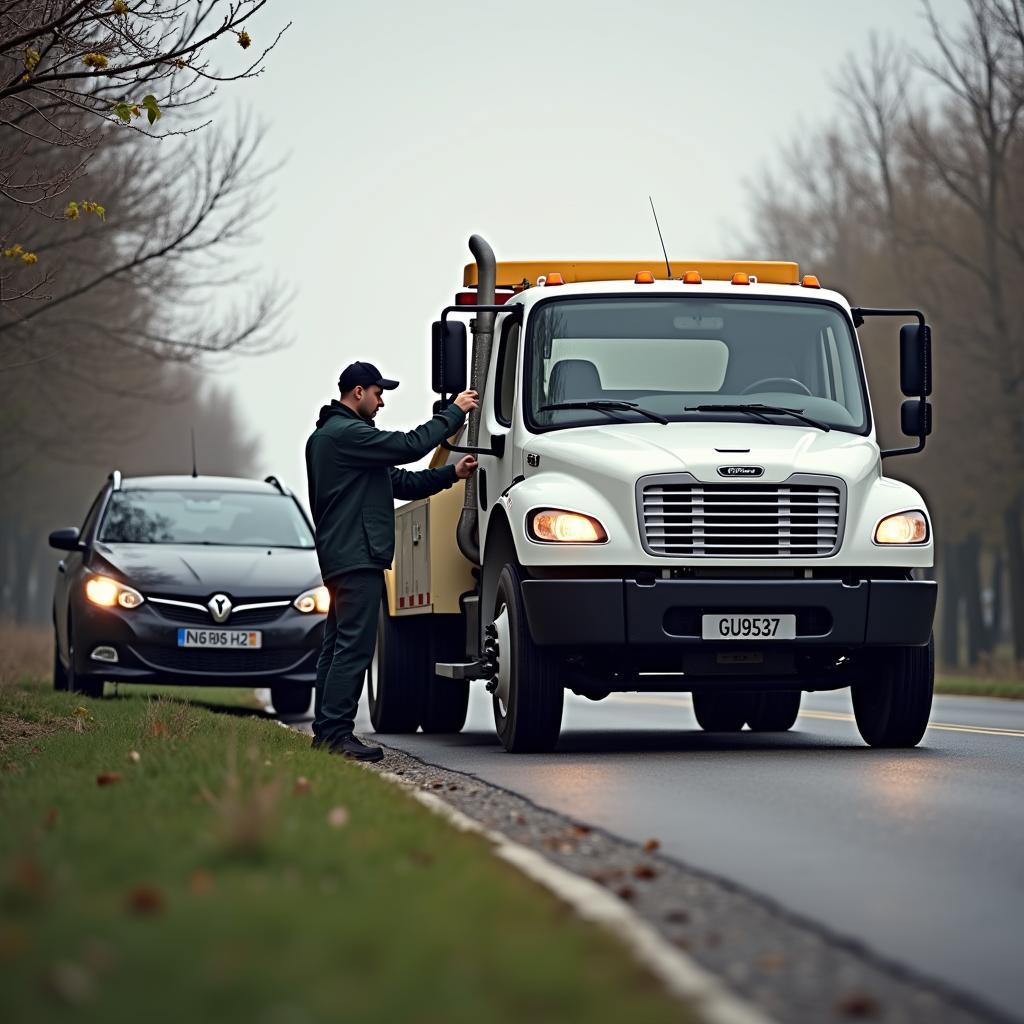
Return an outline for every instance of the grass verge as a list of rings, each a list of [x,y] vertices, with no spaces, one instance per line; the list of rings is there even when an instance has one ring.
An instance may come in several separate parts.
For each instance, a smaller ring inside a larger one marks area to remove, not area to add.
[[[493,858],[483,840],[456,832],[388,783],[355,765],[310,751],[304,738],[245,712],[223,716],[181,701],[129,693],[97,702],[20,683],[0,687],[0,711],[8,726],[0,736],[0,1019],[9,1020],[102,1022],[207,1020],[256,1022],[351,1021],[678,1021],[687,1017],[610,937],[581,923],[552,898]]]
[[[936,694],[993,697],[1024,700],[1024,681],[996,676],[980,675],[976,676],[938,675],[935,682],[935,690]]]

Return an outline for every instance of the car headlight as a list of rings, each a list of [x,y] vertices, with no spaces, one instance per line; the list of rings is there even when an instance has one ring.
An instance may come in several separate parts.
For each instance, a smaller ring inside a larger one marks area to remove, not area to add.
[[[596,543],[606,541],[607,535],[601,523],[595,518],[578,513],[559,510],[541,510],[531,513],[529,520],[529,532],[534,539],[546,542],[567,543]]]
[[[137,590],[108,576],[97,575],[87,578],[85,585],[85,593],[88,600],[95,605],[102,607],[111,607],[118,606],[128,609],[133,609],[144,603],[144,598]]]
[[[327,587],[321,585],[305,592],[295,599],[293,606],[299,611],[305,614],[317,613],[324,614],[330,610],[330,593]]]
[[[928,538],[928,524],[924,512],[914,510],[888,516],[882,519],[876,527],[874,539],[877,544],[918,544],[926,542]]]

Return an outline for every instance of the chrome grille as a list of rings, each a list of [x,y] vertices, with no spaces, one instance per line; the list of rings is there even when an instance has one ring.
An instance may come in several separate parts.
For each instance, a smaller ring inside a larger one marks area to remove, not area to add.
[[[640,517],[646,549],[652,554],[680,557],[821,557],[835,552],[839,542],[842,514],[841,490],[837,485],[804,478],[779,484],[735,483],[700,483],[691,478],[655,479],[642,484]]]

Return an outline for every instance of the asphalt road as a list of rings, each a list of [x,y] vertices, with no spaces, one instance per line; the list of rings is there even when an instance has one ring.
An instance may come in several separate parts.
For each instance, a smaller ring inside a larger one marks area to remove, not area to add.
[[[599,704],[569,696],[560,746],[551,755],[508,755],[495,740],[489,696],[475,688],[466,729],[459,736],[380,736],[382,740],[429,762],[471,774],[514,791],[539,804],[634,841],[658,838],[666,855],[748,888],[841,936],[852,938],[885,958],[967,992],[1015,1018],[1024,1019],[1024,703],[971,698],[937,698],[924,744],[912,751],[874,751],[864,746],[853,724],[848,692],[807,695],[795,730],[778,736],[704,734],[695,723],[687,694],[614,695]],[[363,707],[357,730],[372,733]]]

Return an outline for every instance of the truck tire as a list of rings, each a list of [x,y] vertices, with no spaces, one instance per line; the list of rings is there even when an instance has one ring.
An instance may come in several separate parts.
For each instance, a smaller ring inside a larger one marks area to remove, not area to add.
[[[385,602],[379,615],[376,650],[367,674],[367,696],[371,721],[375,731],[385,733],[414,733],[419,725],[422,697],[432,671],[430,644],[424,628],[424,616],[391,617]]]
[[[312,698],[312,688],[307,686],[271,686],[271,702],[276,714],[280,716],[296,716],[304,714],[309,708]]]
[[[743,729],[751,704],[751,694],[744,692],[726,692],[704,690],[692,692],[692,697],[694,714],[700,727],[706,732],[737,732]]]
[[[802,695],[801,691],[772,691],[768,690],[751,694],[751,705],[746,718],[747,725],[753,732],[785,732],[792,728],[798,718]]]
[[[931,709],[934,681],[934,637],[926,646],[911,646],[879,649],[870,657],[869,674],[852,684],[852,700],[856,723],[863,740],[872,747],[907,748],[916,746],[922,738],[927,727]]]
[[[437,676],[432,669],[437,662],[459,662],[465,658],[465,627],[461,615],[433,615],[427,617],[431,651],[429,679],[422,697],[420,725],[424,733],[440,734],[460,732],[464,725],[468,707],[470,681],[451,679]]]
[[[521,575],[516,564],[506,564],[498,578],[494,613],[499,641],[497,654],[499,686],[493,697],[493,711],[497,734],[506,751],[514,753],[551,751],[556,744],[560,733],[564,693],[556,664],[549,654],[534,643],[529,632],[521,595]],[[507,701],[501,694],[507,686]]]

